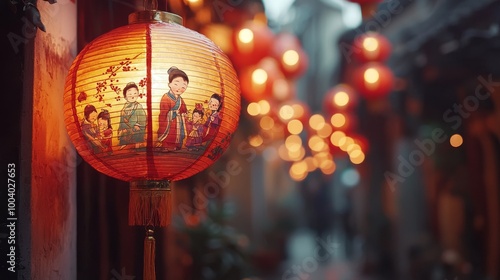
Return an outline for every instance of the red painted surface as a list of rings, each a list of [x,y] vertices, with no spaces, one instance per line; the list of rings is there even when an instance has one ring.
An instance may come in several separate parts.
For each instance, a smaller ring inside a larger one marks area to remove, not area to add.
[[[73,57],[75,45],[72,38],[76,38],[76,4],[67,3],[54,10],[48,5],[40,5],[40,10],[47,28],[47,33],[38,32],[35,39],[34,62],[34,74],[32,150],[31,170],[32,174],[31,195],[31,261],[31,279],[76,279],[76,175],[75,170],[77,157],[67,135],[63,119],[63,94],[65,77]],[[75,27],[72,32],[71,25]],[[71,22],[74,18],[75,24]]]

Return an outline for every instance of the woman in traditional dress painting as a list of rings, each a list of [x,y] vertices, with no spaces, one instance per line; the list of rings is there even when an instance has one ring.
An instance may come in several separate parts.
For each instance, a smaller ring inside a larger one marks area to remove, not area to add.
[[[162,148],[162,151],[173,151],[181,149],[184,139],[186,135],[185,130],[185,123],[184,118],[187,112],[187,107],[181,96],[187,88],[189,81],[187,74],[183,71],[174,66],[168,70],[169,78],[169,85],[170,90],[162,96],[160,103],[160,109],[158,121],[159,123],[159,128],[157,132],[158,136],[158,141],[157,146]]]
[[[204,135],[204,125],[202,121],[204,115],[202,103],[196,103],[195,108],[192,113],[192,118],[186,121],[187,134],[186,147],[189,151],[196,151],[200,150],[202,144],[202,140]]]

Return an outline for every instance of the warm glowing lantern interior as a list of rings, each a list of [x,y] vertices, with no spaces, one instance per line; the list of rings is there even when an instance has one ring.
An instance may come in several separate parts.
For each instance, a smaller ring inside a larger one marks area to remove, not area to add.
[[[365,39],[364,37],[363,43],[362,43],[365,50],[370,51],[372,52],[377,50],[379,46],[378,40],[376,38],[372,37],[366,37]]]
[[[377,82],[378,82],[379,78],[379,73],[376,69],[372,68],[368,68],[364,73],[364,78],[367,83],[373,84]]]
[[[252,42],[254,37],[253,33],[250,29],[246,28],[242,29],[241,29],[238,34],[238,40],[243,43],[248,43]]]

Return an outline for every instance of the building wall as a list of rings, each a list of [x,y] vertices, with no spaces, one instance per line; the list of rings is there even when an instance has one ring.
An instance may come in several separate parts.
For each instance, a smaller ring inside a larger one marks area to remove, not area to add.
[[[52,5],[45,1],[38,1],[38,8],[41,14],[42,21],[45,25],[47,32],[38,31],[35,39],[34,48],[33,116],[32,132],[31,193],[31,254],[30,263],[31,279],[76,279],[76,178],[75,167],[77,155],[67,135],[63,115],[63,96],[65,77],[76,52],[76,4],[74,0],[61,0]]]

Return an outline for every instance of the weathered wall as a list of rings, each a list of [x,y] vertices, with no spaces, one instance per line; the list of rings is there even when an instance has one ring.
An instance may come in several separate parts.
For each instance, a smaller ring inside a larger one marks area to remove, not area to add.
[[[56,4],[51,4],[45,1],[38,1],[38,7],[47,32],[38,31],[35,41],[34,54],[33,131],[32,137],[33,145],[32,153],[31,218],[31,279],[76,279],[76,179],[75,170],[76,154],[67,136],[63,118],[63,93],[66,74],[76,53],[76,4],[74,0],[58,0]]]

